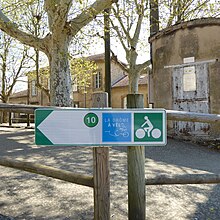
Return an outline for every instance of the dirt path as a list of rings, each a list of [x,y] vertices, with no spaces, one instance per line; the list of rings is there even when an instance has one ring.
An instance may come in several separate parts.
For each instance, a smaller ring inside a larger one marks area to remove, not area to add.
[[[15,219],[23,219],[27,220],[31,219],[72,220],[88,220],[93,219],[93,189],[41,176],[4,167],[0,167],[0,214],[13,217]],[[220,220],[220,185],[176,185],[174,186],[146,186],[146,192],[147,208],[146,206],[147,220],[180,220],[184,219],[201,220]],[[8,156],[15,159],[24,159],[30,161],[85,174],[92,174],[92,149],[88,147],[40,147],[33,144],[33,130],[0,128],[0,156]],[[151,177],[162,174],[210,173],[220,174],[220,152],[210,150],[200,146],[188,143],[180,142],[170,139],[166,147],[146,147],[146,177]],[[112,147],[110,151],[111,177],[111,219],[118,220],[127,220],[127,176],[126,147]]]

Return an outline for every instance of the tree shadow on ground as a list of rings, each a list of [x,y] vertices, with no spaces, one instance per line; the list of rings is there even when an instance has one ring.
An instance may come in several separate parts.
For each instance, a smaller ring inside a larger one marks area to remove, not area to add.
[[[93,192],[91,188],[78,186],[74,184],[68,183],[50,178],[15,170],[8,169],[2,170],[0,186],[1,200],[0,213],[10,216],[17,220],[25,219],[77,219],[81,220],[88,219],[93,219]]]
[[[3,167],[1,167],[0,196],[0,213],[14,217],[17,219],[68,219],[86,220],[93,219],[93,189],[34,174]],[[216,216],[219,215],[219,209],[220,205],[218,201],[219,185],[184,185],[186,186],[177,185],[173,186],[147,186],[146,189],[147,194],[146,198],[147,202],[147,220],[151,220],[160,219],[164,220],[199,219],[211,219],[217,220]],[[38,146],[34,145],[34,134],[32,130],[19,131],[15,133],[11,132],[0,133],[0,156],[8,156],[11,158],[25,160],[79,173],[88,174],[93,174],[93,169],[92,148],[88,147],[56,147]],[[219,167],[218,162],[220,158],[218,153],[212,152],[207,149],[192,144],[169,139],[167,147],[145,147],[146,165],[146,175],[151,176],[166,174],[197,173],[206,172],[219,173]],[[110,154],[111,196],[111,219],[122,220],[127,219],[127,204],[128,200],[127,195],[127,147],[110,147]]]
[[[216,185],[174,185],[170,186],[169,185],[165,186],[146,186],[147,197],[146,195],[147,203],[147,220],[161,219],[164,220],[209,220],[219,220],[220,213],[219,205],[220,205],[218,197],[220,190],[220,186]]]
[[[220,191],[220,185],[212,185],[212,190],[210,190],[207,194],[206,200],[205,201],[201,201],[199,200],[195,201],[196,207],[194,214],[190,214],[186,217],[188,217],[188,219],[201,220],[219,220],[220,218],[220,203],[219,199]]]
[[[88,187],[81,186],[30,173],[9,168],[1,167],[1,181],[0,185],[1,199],[0,213],[5,214],[13,214],[14,219],[87,219],[93,219],[93,189]],[[61,146],[57,147],[51,146],[38,146],[34,145],[34,135],[32,130],[19,131],[15,133],[11,132],[0,133],[0,155],[9,157],[15,159],[38,163],[78,173],[87,174],[93,174],[93,152],[91,147],[67,147]],[[126,154],[117,152],[117,156],[110,150],[111,182],[111,195],[114,199],[111,205],[112,209],[111,215],[113,219],[125,219],[127,202],[127,192],[123,190],[127,183],[126,176],[127,175],[126,162],[120,162],[120,160],[125,161]],[[120,185],[121,190],[117,189]]]

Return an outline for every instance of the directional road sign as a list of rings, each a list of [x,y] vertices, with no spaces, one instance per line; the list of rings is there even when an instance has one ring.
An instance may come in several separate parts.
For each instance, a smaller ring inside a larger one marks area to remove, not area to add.
[[[75,146],[84,145],[94,146],[123,145],[132,146],[139,145],[166,145],[167,134],[166,129],[166,114],[165,110],[157,109],[145,109],[123,110],[99,109],[72,109],[58,110],[50,108],[52,109],[37,109],[35,113],[35,141],[37,145],[77,145]]]

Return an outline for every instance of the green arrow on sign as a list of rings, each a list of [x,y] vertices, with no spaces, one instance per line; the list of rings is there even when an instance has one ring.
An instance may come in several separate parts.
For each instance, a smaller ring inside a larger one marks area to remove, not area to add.
[[[37,127],[50,115],[53,111],[54,110],[45,109],[47,110],[43,109],[45,110],[43,111],[36,110],[35,113],[35,125],[36,129],[35,136],[36,144],[39,145],[53,145],[53,143],[40,131]]]

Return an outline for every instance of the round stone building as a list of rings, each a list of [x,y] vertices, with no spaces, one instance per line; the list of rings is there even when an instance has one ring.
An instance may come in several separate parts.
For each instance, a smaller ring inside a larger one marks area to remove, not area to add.
[[[152,72],[149,83],[149,102],[156,108],[161,108],[193,112],[205,113],[220,114],[220,18],[203,18],[177,24],[162,30],[149,38],[152,48]],[[176,134],[186,136],[194,136],[198,137],[220,139],[220,128],[219,124],[214,124],[186,122],[174,122],[169,124],[169,128]]]

